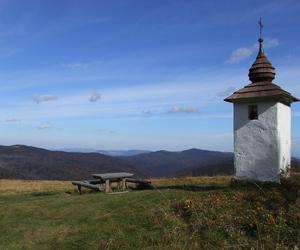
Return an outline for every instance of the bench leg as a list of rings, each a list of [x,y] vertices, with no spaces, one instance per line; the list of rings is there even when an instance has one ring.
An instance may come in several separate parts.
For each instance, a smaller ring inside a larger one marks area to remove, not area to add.
[[[103,184],[99,184],[98,187],[99,187],[99,191],[103,191],[104,189]]]
[[[79,185],[77,186],[79,194],[81,195],[81,185]]]
[[[124,177],[122,180],[122,190],[125,190],[126,188],[126,179]]]
[[[119,180],[118,183],[118,191],[121,191],[122,189],[122,180]]]

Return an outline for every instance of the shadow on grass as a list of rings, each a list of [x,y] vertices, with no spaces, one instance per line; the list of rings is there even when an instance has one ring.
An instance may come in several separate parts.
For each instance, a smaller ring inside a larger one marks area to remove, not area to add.
[[[206,184],[208,185],[200,184],[182,184],[180,185],[165,185],[161,186],[149,185],[139,185],[135,187],[133,186],[128,187],[127,190],[136,192],[140,191],[151,190],[180,190],[196,192],[201,192],[219,190],[226,190],[230,189],[230,185],[222,184]],[[82,191],[82,194],[101,193],[105,193],[104,191],[100,192],[86,189]],[[68,194],[74,195],[78,195],[80,194],[76,191],[72,192],[68,192]],[[116,190],[111,193],[117,192]]]
[[[32,192],[31,195],[34,196],[38,197],[41,196],[49,196],[58,194],[58,192],[48,191],[45,191],[41,192]]]
[[[224,190],[229,188],[229,186],[227,185],[199,185],[186,184],[182,185],[175,185],[157,186],[152,186],[141,188],[129,188],[134,191],[145,190],[156,190],[154,189],[161,190],[180,190],[198,192],[208,191],[219,190]]]

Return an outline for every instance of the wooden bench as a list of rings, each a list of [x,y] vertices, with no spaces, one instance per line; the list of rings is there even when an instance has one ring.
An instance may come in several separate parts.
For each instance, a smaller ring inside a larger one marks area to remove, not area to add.
[[[101,182],[102,181],[93,179],[91,180],[84,180],[82,181],[90,184],[101,184]]]
[[[78,191],[81,195],[81,187],[84,187],[92,189],[96,191],[101,191],[100,184],[99,186],[100,182],[99,181],[95,181],[95,180],[92,182],[87,181],[89,180],[85,180],[83,181],[72,181],[72,184],[77,186],[78,190]]]

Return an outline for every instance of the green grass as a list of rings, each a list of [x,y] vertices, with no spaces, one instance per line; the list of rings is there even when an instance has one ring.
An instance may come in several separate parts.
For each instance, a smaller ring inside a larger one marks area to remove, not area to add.
[[[172,180],[154,181],[158,188],[151,190],[138,190],[120,194],[109,194],[88,192],[80,195],[73,191],[69,193],[62,191],[38,191],[5,195],[0,195],[0,249],[174,249],[292,249],[300,246],[300,209],[299,194],[300,180],[293,179],[281,186],[273,185],[238,185],[230,186],[228,178],[221,181],[217,178],[207,179],[189,179],[186,183],[181,179],[180,181]]]

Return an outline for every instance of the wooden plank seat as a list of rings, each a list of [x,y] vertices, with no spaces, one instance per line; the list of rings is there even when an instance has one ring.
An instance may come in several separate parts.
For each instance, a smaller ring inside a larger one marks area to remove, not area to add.
[[[99,180],[92,179],[94,180],[83,180],[82,182],[88,183],[91,184],[99,184],[104,183],[100,181],[102,180],[97,179]]]
[[[81,187],[84,187],[92,189],[96,191],[101,191],[100,186],[101,185],[98,185],[92,184],[86,181],[72,181],[72,184],[77,186],[78,190],[78,191],[81,195]]]

